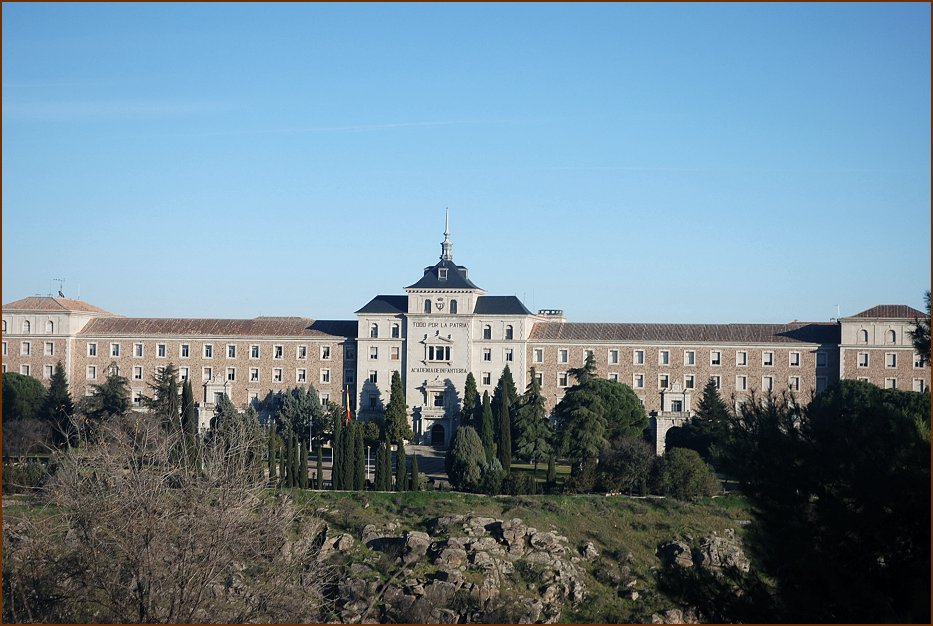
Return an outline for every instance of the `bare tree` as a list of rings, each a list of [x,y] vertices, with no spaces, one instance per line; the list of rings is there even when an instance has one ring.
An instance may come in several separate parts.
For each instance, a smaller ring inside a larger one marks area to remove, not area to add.
[[[318,518],[301,514],[290,498],[265,492],[260,459],[252,453],[256,445],[243,431],[216,437],[194,455],[178,453],[184,448],[180,432],[166,432],[155,417],[135,415],[102,425],[98,443],[61,452],[54,461],[58,468],[41,497],[45,508],[18,515],[3,515],[3,617],[5,622],[318,622],[328,614],[324,592],[330,574],[317,557],[316,538],[325,528]]]

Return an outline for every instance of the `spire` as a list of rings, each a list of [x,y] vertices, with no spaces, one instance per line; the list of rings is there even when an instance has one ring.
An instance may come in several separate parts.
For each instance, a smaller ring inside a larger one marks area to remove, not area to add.
[[[442,243],[442,254],[440,258],[443,261],[452,261],[452,244],[449,238],[449,209],[445,208],[445,223],[444,240]]]

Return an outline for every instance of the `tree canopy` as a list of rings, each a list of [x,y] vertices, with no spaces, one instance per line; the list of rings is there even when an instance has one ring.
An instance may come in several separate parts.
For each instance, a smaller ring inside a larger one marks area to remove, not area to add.
[[[415,437],[412,430],[404,390],[399,372],[394,370],[391,381],[390,397],[385,416],[385,433],[389,443],[400,444]]]
[[[931,309],[931,293],[928,289],[924,295],[926,312],[926,316],[915,320],[915,328],[911,331],[911,335],[914,347],[916,351],[924,360],[927,365],[930,366],[930,331]]]
[[[13,372],[3,372],[2,377],[2,418],[4,422],[22,419],[35,419],[39,417],[42,409],[46,394],[46,390],[42,383],[33,377]]]
[[[450,449],[445,460],[447,473],[451,484],[454,488],[467,491],[475,491],[479,486],[482,474],[482,468],[486,465],[487,460],[483,445],[475,430],[471,426],[459,427],[455,434]]]
[[[545,399],[542,395],[535,368],[531,368],[530,381],[525,393],[520,399],[515,410],[513,427],[515,434],[513,447],[517,456],[534,464],[534,470],[536,473],[538,463],[547,459],[553,450],[552,444],[553,432],[547,413]]]

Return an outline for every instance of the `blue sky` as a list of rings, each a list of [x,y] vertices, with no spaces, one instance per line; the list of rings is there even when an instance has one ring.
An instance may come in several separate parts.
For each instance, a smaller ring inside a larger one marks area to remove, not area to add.
[[[748,322],[822,321],[887,302],[920,306],[931,277],[930,4],[598,5],[28,4],[2,5],[2,302],[53,290],[52,278],[65,278],[65,293],[126,316],[232,317],[281,314],[345,320],[377,293],[403,293],[440,254],[445,207],[450,207],[454,257],[489,294],[519,296],[531,308],[563,308],[569,321]]]

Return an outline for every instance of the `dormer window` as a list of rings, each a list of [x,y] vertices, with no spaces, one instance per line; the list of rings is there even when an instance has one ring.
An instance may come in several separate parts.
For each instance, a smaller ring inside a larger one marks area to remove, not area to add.
[[[446,281],[448,276],[448,269],[446,268],[439,268],[438,271],[438,279],[442,281]]]

